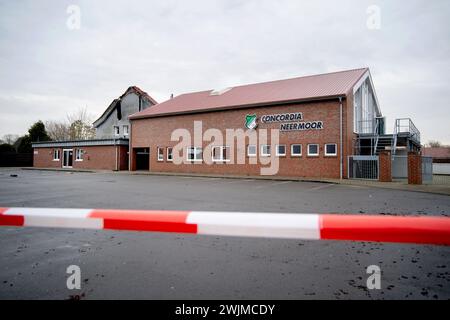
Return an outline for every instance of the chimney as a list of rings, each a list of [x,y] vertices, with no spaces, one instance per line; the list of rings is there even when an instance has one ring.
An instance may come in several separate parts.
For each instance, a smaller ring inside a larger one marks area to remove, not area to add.
[[[173,92],[170,96],[170,99],[173,99],[174,95]]]

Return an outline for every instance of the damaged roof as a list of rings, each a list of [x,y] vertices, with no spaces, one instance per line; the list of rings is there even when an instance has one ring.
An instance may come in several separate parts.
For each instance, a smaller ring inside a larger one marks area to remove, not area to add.
[[[152,104],[156,105],[157,101],[155,100],[143,90],[136,86],[131,86],[118,98],[114,99],[99,118],[93,122],[94,127],[96,127],[102,123],[110,114],[110,113],[114,111],[118,103],[125,96],[130,93],[135,93],[139,96],[143,97],[145,99],[149,100]]]

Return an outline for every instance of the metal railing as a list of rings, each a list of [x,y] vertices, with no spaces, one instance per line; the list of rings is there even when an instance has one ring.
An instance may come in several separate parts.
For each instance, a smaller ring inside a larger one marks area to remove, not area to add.
[[[411,139],[420,144],[420,132],[414,124],[410,118],[399,118],[395,120],[395,130],[394,128],[396,134],[405,133],[409,133]]]
[[[360,134],[374,134],[377,127],[376,118],[372,118],[374,119],[366,120],[362,120],[358,121],[357,126],[357,132]]]
[[[348,156],[348,179],[361,179],[374,180],[378,180],[379,176],[379,160],[378,156]]]

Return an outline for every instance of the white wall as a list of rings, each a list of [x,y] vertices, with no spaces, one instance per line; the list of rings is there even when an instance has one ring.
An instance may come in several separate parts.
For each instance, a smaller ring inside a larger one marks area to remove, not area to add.
[[[450,176],[450,163],[433,163],[433,174],[449,174]]]

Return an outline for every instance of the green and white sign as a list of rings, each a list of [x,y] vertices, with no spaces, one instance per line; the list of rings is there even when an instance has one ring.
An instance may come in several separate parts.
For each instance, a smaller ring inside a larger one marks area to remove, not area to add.
[[[257,118],[256,114],[252,114],[254,115],[246,115],[245,122],[245,127],[251,130],[255,129],[256,128],[258,124],[257,123]]]

